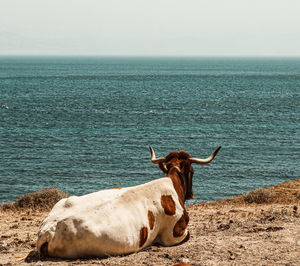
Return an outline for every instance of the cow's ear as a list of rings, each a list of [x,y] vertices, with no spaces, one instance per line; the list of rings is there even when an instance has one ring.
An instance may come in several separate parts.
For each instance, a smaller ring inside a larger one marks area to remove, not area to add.
[[[159,168],[165,173],[169,172],[168,171],[166,165],[160,162],[159,164]]]

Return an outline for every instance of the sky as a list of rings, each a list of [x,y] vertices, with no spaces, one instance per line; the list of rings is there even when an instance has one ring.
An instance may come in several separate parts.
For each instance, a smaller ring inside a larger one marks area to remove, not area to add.
[[[300,56],[300,0],[147,0],[0,0],[0,55],[22,54],[27,55],[111,55],[188,56]]]

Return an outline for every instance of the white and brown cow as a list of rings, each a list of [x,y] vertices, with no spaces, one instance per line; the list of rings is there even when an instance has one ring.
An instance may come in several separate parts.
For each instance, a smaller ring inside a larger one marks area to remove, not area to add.
[[[66,258],[72,258],[126,254],[138,251],[154,243],[159,243],[166,246],[170,246],[184,242],[190,238],[187,228],[189,217],[184,205],[185,200],[193,198],[192,183],[193,172],[192,163],[201,164],[207,164],[211,162],[221,147],[217,148],[207,159],[201,159],[193,158],[184,151],[175,151],[163,158],[156,158],[154,151],[150,146],[152,163],[157,164],[167,176],[138,186],[116,189],[104,190],[81,196],[73,196],[59,201],[53,208],[49,215],[43,222],[38,233],[37,248],[42,255]]]

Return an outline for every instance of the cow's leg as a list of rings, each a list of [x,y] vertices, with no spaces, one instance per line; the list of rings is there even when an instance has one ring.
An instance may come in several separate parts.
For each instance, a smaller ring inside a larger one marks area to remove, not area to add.
[[[189,237],[189,233],[187,229],[188,221],[189,223],[189,218],[188,214],[184,208],[182,215],[179,220],[175,221],[173,225],[173,227],[170,227],[162,232],[160,238],[160,243],[166,246],[169,246],[179,244],[188,241]]]
[[[156,241],[164,246],[171,246],[181,244],[187,241],[189,241],[188,240],[190,236],[189,231],[186,229],[182,236],[174,237],[171,231],[167,230],[161,233],[161,234],[158,241]]]

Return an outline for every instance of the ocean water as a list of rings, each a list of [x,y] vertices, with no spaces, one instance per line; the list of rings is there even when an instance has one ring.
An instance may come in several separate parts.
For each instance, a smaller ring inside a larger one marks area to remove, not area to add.
[[[72,195],[79,195],[103,189],[141,184],[164,176],[160,169],[151,163],[149,145],[153,146],[158,158],[174,150],[184,150],[195,157],[206,158],[218,145],[223,147],[211,165],[194,165],[194,193],[197,200],[212,200],[242,193],[261,187],[272,185],[300,177],[300,58],[178,58],[82,57],[0,57],[0,202],[12,201],[26,193],[52,186],[68,192]]]

